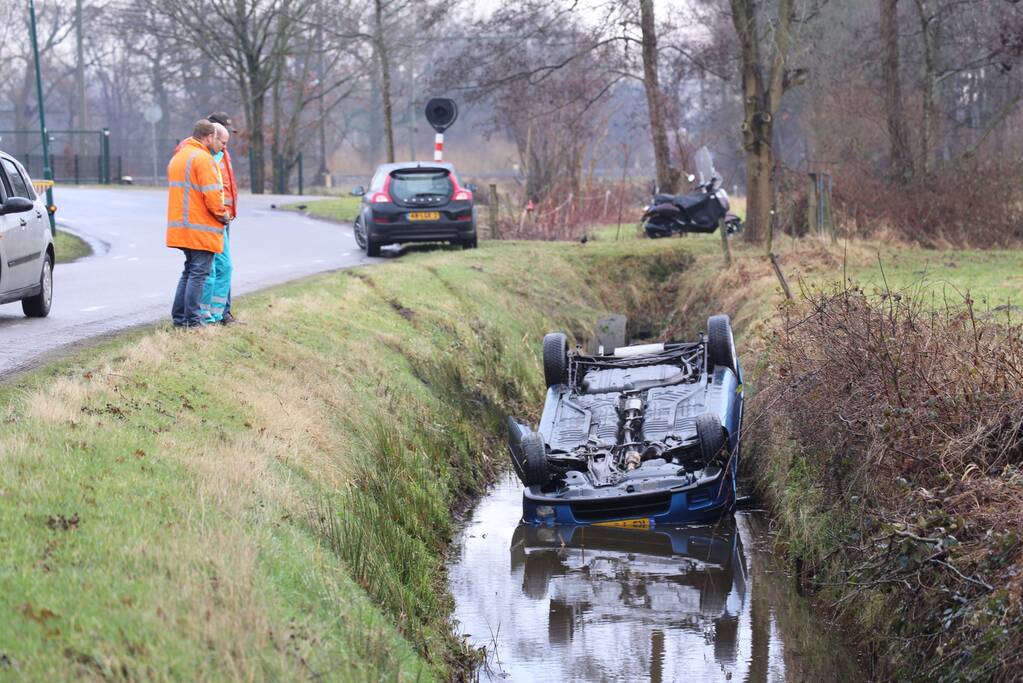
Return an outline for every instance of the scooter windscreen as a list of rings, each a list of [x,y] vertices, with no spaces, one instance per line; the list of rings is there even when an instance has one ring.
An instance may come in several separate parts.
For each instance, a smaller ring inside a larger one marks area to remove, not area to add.
[[[696,168],[697,181],[700,185],[704,185],[716,179],[720,182],[721,177],[715,169],[712,156],[707,147],[703,146],[694,155],[693,162]]]

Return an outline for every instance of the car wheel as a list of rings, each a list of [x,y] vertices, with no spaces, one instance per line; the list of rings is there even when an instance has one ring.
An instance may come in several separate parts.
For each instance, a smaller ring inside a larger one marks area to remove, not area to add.
[[[708,339],[707,343],[708,361],[708,369],[712,370],[714,366],[722,366],[730,368],[733,372],[737,372],[737,365],[733,334],[730,324],[730,320],[727,315],[721,314],[712,316],[708,320]]]
[[[702,459],[706,465],[715,464],[723,464],[727,461],[728,455],[726,448],[725,432],[718,417],[711,413],[704,413],[696,417],[696,430]]]
[[[356,242],[359,248],[365,250],[366,248],[366,238],[364,230],[362,226],[362,218],[360,216],[355,219],[353,226],[353,231]]]
[[[546,334],[543,341],[543,364],[545,380],[548,387],[563,383],[567,380],[568,368],[568,346],[566,334],[558,332]]]
[[[48,252],[44,259],[40,278],[41,290],[39,294],[22,300],[23,313],[28,317],[35,317],[40,318],[48,316],[51,307],[53,287],[52,278],[52,258]]]
[[[365,239],[365,248],[367,256],[374,257],[380,257],[381,244],[377,242],[367,235]]]
[[[527,486],[544,486],[550,481],[551,476],[547,458],[546,448],[542,436],[534,432],[523,437],[521,442],[522,456],[523,483]]]

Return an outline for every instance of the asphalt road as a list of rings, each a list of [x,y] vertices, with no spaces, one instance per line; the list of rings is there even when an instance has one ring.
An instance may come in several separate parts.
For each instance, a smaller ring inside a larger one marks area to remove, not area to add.
[[[54,270],[54,297],[49,318],[31,320],[23,316],[20,303],[0,305],[0,379],[59,356],[71,346],[138,325],[170,319],[170,308],[184,260],[181,251],[165,247],[166,192],[158,190],[57,188],[58,223],[92,244],[95,254],[70,264],[58,264]],[[243,195],[239,197],[240,214],[231,229],[234,270],[232,288],[235,296],[312,274],[377,261],[366,257],[355,243],[350,226],[314,220],[296,213],[270,209],[271,204],[279,205],[302,200],[299,196]],[[244,305],[235,306],[239,317],[244,317]]]

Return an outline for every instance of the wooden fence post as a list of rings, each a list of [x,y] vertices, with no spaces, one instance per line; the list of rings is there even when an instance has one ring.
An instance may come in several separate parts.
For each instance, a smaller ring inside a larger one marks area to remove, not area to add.
[[[500,229],[498,224],[499,212],[497,186],[493,183],[489,185],[489,217],[490,237],[493,239],[500,239]]]

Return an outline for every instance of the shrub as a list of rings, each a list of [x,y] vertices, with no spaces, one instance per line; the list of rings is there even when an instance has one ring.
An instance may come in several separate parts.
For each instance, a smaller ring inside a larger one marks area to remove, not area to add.
[[[773,470],[775,498],[790,511],[781,515],[795,539],[816,539],[800,547],[806,578],[863,628],[864,636],[895,668],[885,675],[923,680],[999,680],[1011,678],[1023,661],[1023,627],[1020,618],[1023,577],[1023,330],[1019,325],[980,316],[969,299],[935,310],[923,290],[872,295],[854,289],[810,295],[806,304],[788,309],[772,340],[766,385],[755,401],[763,437],[774,442],[760,466]],[[882,615],[870,607],[880,596],[889,609]]]

